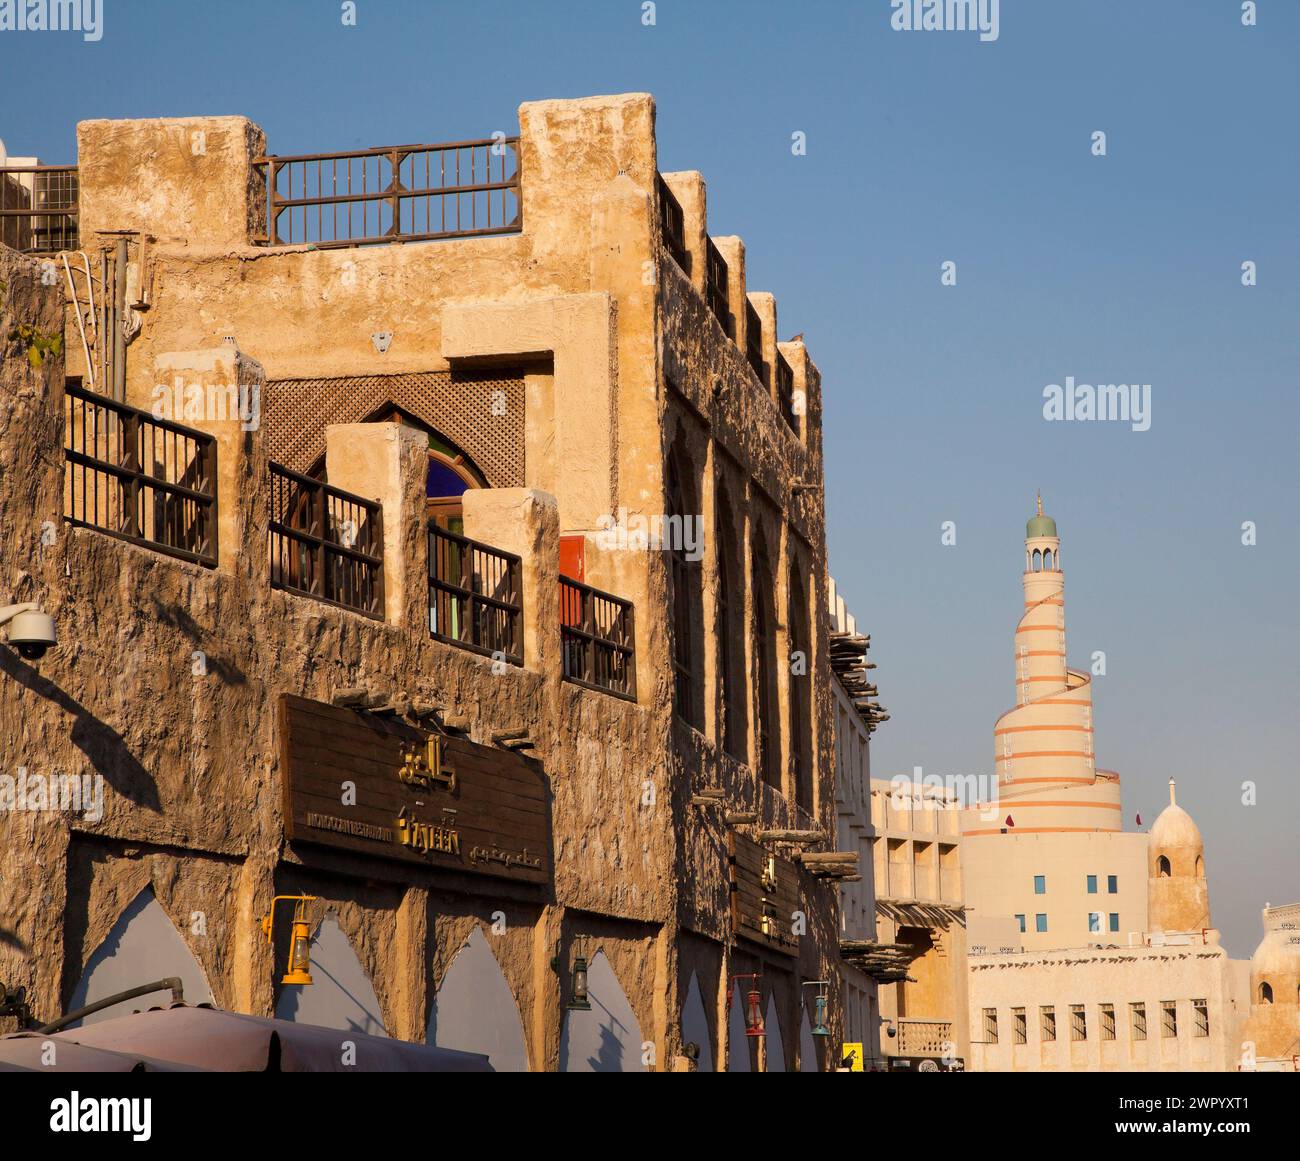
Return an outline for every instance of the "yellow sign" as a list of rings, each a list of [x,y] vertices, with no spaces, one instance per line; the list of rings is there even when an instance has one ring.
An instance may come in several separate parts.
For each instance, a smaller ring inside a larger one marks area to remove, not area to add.
[[[864,1064],[863,1044],[859,1042],[846,1042],[842,1045],[841,1062],[841,1068],[853,1072],[864,1072]]]

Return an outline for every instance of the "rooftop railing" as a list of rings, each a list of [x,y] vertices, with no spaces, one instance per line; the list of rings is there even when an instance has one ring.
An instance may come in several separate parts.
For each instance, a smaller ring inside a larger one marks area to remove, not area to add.
[[[0,165],[0,243],[24,253],[47,254],[78,249],[78,213],[79,182],[77,166],[49,166],[10,167]]]
[[[270,545],[272,586],[382,620],[384,612],[382,506],[271,462],[270,467]]]
[[[176,557],[210,566],[217,564],[216,441],[209,435],[154,416],[126,404],[85,390],[74,381],[65,385],[65,460],[64,519],[70,524],[90,528]]]
[[[265,157],[254,163],[262,170],[266,193],[267,235],[254,240],[267,245],[310,244],[320,249],[517,233],[523,228],[518,137],[500,137],[483,140],[379,148],[353,152]]]
[[[522,628],[521,558],[429,523],[428,529],[429,595],[429,626],[432,637],[484,655],[499,657],[515,665],[523,665]]]
[[[579,685],[611,694],[629,701],[636,701],[634,609],[632,603],[562,575],[559,580],[560,614],[564,678]]]

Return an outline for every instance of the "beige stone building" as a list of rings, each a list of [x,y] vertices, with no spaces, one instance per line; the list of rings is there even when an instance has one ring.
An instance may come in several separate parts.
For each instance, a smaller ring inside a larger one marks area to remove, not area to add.
[[[37,661],[0,647],[0,734],[11,805],[0,811],[0,981],[15,1012],[21,988],[37,1021],[163,975],[183,978],[187,999],[489,1053],[498,1068],[545,1070],[821,1069],[845,1032],[837,990],[830,998],[828,1037],[812,1036],[804,982],[837,979],[839,928],[835,850],[834,714],[828,648],[819,374],[801,341],[778,342],[776,299],[746,286],[744,243],[711,233],[701,175],[658,172],[652,98],[634,95],[521,105],[518,137],[312,156],[273,155],[260,128],[241,117],[81,122],[76,167],[6,169],[0,226],[35,257],[0,249],[4,358],[0,390],[0,603],[35,603],[56,620],[58,644]],[[305,896],[316,983],[283,985],[291,914],[278,911],[269,944],[260,923],[278,896]],[[103,793],[100,809],[39,809],[31,780],[73,776]]]

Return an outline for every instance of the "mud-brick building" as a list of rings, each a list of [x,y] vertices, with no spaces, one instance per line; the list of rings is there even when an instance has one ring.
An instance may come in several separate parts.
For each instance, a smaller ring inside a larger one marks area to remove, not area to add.
[[[801,341],[778,342],[776,299],[747,289],[742,241],[710,234],[702,176],[658,171],[652,98],[625,96],[523,104],[517,137],[306,156],[273,155],[261,129],[242,117],[82,122],[75,167],[5,169],[4,236],[32,253],[0,250],[0,604],[34,602],[55,618],[59,643],[38,660],[0,646],[0,984],[42,1020],[161,976],[181,976],[188,1000],[489,1053],[498,1069],[824,1069],[842,1037],[838,987],[835,807],[818,373]],[[268,942],[261,924],[277,896],[304,896],[314,984],[284,984],[296,899],[280,901]],[[82,778],[90,805],[41,808],[34,779]],[[818,992],[827,991],[826,1035],[812,1035]]]

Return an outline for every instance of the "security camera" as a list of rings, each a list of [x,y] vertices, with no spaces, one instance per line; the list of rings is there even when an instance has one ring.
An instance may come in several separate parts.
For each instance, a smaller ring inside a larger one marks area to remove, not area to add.
[[[35,604],[26,603],[0,609],[0,625],[10,624],[9,641],[25,660],[39,660],[57,641],[53,619]]]

